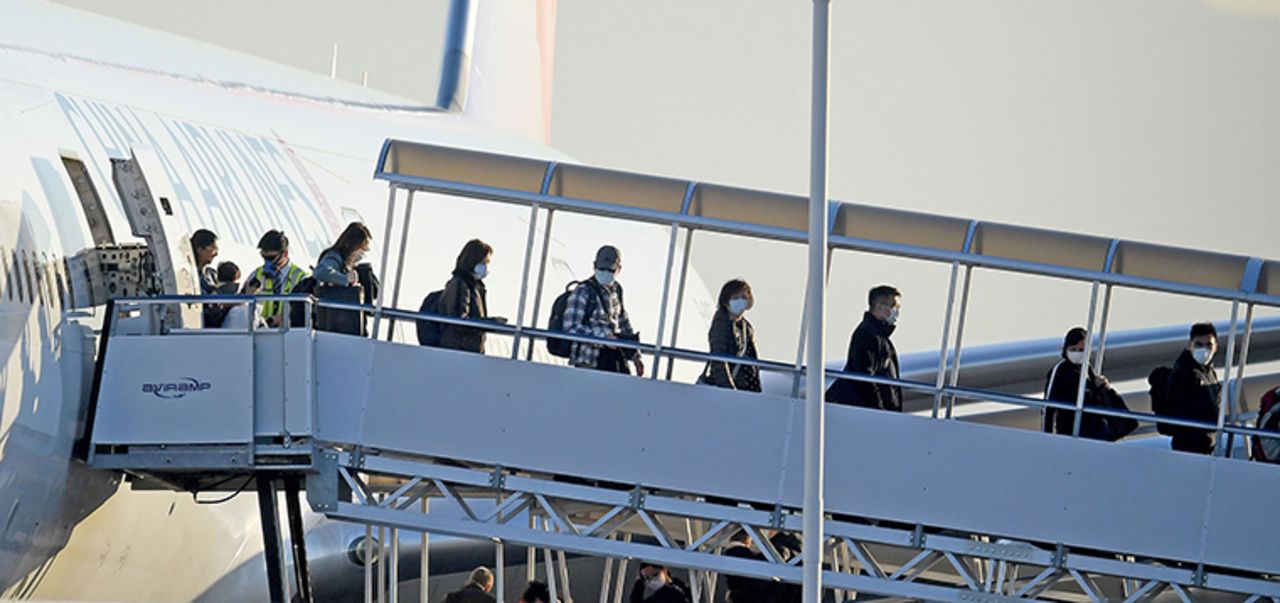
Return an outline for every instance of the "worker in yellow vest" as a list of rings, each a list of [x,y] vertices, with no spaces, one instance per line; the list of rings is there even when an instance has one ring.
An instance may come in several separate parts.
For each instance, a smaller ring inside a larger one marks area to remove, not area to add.
[[[257,245],[264,263],[252,272],[249,279],[260,284],[260,294],[266,295],[277,294],[281,295],[290,293],[308,275],[305,271],[289,261],[289,241],[282,231],[272,230],[264,234]],[[265,301],[260,304],[262,319],[271,327],[281,326],[282,319],[288,318],[284,313],[285,303],[278,301]]]

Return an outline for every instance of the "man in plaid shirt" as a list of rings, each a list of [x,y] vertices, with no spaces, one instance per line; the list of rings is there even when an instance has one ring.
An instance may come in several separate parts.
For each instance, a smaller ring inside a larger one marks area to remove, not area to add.
[[[609,339],[638,340],[638,335],[633,329],[624,305],[621,285],[614,280],[621,269],[620,253],[616,247],[605,245],[598,250],[595,261],[595,274],[592,278],[579,284],[570,297],[564,315],[564,331],[573,334]],[[613,347],[581,343],[573,343],[570,362],[575,366],[629,374],[629,362],[633,362],[639,375],[644,376],[644,364],[638,351]]]

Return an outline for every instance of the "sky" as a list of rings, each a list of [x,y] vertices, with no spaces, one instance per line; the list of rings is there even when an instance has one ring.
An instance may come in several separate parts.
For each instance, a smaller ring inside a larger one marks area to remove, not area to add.
[[[1280,183],[1280,0],[837,0],[832,4],[831,197],[848,201],[1267,257],[1280,257],[1280,237],[1276,237]],[[636,171],[807,195],[808,177],[810,2],[802,0],[650,0],[643,2],[560,0],[551,144],[582,162]],[[434,100],[447,3],[443,0],[383,0],[375,4],[317,0],[60,1],[328,75],[336,42],[339,78],[358,83],[367,71],[370,86],[426,102]],[[806,254],[801,246],[700,237],[694,244],[694,264],[709,284],[744,275],[755,287],[759,304],[752,312],[765,357],[794,358]],[[949,268],[845,253],[834,259],[829,295],[828,351],[841,354],[871,286],[886,281],[904,291],[900,350],[938,347]],[[1090,286],[979,271],[974,274],[968,343],[1057,336],[1087,318]],[[1227,317],[1230,307],[1124,290],[1115,296],[1112,328],[1125,329]]]

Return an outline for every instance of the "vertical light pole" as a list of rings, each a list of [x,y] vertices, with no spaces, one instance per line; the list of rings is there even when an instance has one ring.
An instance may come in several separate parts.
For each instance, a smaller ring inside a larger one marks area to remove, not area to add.
[[[828,212],[827,176],[828,144],[828,73],[830,0],[814,0],[813,24],[810,173],[810,183],[807,328],[807,364],[805,410],[805,442],[803,522],[803,602],[820,603],[822,595],[824,487],[824,347],[825,282]]]

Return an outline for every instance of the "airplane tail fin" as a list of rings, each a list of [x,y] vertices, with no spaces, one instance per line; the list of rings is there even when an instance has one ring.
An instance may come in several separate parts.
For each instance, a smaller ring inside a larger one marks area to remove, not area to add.
[[[443,69],[437,103],[443,109],[463,112],[496,128],[534,140],[549,141],[554,63],[556,0],[538,0],[534,2],[503,2],[472,0],[454,0],[451,6]]]

